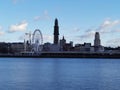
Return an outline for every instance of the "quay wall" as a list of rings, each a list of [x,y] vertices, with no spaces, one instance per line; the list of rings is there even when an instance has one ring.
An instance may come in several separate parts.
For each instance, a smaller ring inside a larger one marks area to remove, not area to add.
[[[119,60],[120,56],[120,53],[108,54],[110,53],[71,53],[73,52],[68,53],[64,53],[54,52],[55,53],[51,52],[44,53],[46,52],[42,53],[38,55],[39,54],[35,55],[26,55],[28,54],[23,55],[19,54],[21,55],[14,55],[6,54],[2,55],[4,54],[0,55],[0,57],[7,57],[10,58],[8,57],[22,58],[118,58]]]

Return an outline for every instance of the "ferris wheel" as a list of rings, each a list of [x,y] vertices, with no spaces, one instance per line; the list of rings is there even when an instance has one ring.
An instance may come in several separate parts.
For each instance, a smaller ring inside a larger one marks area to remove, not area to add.
[[[33,32],[32,41],[32,51],[35,53],[40,53],[40,51],[42,51],[43,46],[42,48],[43,39],[41,31],[38,29],[37,29]]]

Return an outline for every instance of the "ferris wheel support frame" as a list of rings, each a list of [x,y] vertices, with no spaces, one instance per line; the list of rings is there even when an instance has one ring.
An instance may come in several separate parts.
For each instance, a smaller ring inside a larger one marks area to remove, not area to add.
[[[35,54],[36,52],[37,54],[40,53],[40,47],[42,49],[41,45],[43,44],[43,39],[41,31],[38,29],[37,29],[33,32],[32,41],[32,48]],[[41,41],[40,42],[37,40],[39,39],[35,40],[35,36],[37,32],[40,34],[40,39]],[[36,42],[38,41],[38,43]],[[39,43],[41,44],[37,44]]]

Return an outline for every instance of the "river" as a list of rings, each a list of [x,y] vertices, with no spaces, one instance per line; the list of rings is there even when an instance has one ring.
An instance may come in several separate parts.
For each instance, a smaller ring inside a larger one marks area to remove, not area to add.
[[[72,58],[73,59],[67,58],[0,58],[0,90],[120,90],[120,59],[84,59],[76,58],[78,59]]]

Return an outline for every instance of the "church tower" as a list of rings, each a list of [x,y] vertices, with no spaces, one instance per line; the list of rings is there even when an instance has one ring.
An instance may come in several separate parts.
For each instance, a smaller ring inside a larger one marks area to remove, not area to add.
[[[54,44],[58,44],[59,40],[59,30],[58,21],[56,17],[54,25]]]
[[[99,32],[96,32],[95,35],[94,46],[101,46],[101,42]]]

